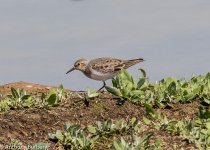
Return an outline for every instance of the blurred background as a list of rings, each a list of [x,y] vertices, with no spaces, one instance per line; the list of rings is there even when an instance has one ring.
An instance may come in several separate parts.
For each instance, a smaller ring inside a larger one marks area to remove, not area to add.
[[[42,84],[55,85],[63,84],[65,88],[76,90],[84,90],[88,88],[99,88],[103,83],[86,78],[81,72],[76,71],[66,75],[66,71],[71,68],[76,60],[80,58],[86,58],[90,59],[98,57],[114,57],[123,59],[144,58],[146,61],[129,69],[129,71],[137,80],[140,74],[137,68],[142,68],[146,70],[150,80],[154,82],[168,76],[173,76],[178,78],[183,77],[189,79],[192,75],[205,74],[210,71],[210,21],[209,17],[210,13],[210,1],[202,0],[178,0],[174,1],[162,0],[157,1],[153,0],[149,1],[141,0],[56,0],[0,0],[0,84],[4,84],[12,82],[23,81]]]

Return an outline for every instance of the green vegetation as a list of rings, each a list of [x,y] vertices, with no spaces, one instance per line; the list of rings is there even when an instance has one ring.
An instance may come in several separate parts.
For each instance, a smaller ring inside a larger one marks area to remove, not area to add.
[[[93,137],[89,135],[87,137],[83,129],[78,125],[76,125],[66,124],[64,128],[65,128],[65,130],[63,134],[60,130],[57,130],[55,134],[49,134],[49,138],[54,141],[57,141],[64,146],[65,149],[70,148],[73,150],[77,150],[80,149],[84,150],[91,149],[92,145],[95,140],[97,140],[98,136],[95,136]]]
[[[96,149],[101,146],[105,149],[128,150],[137,150],[141,149],[154,150],[162,149],[164,145],[161,139],[154,134],[160,131],[172,136],[175,136],[199,149],[210,149],[210,72],[205,75],[194,76],[188,81],[183,78],[178,80],[172,77],[166,78],[158,82],[154,83],[149,82],[146,72],[142,69],[139,69],[142,75],[136,82],[131,75],[123,69],[116,78],[112,80],[113,85],[112,87],[106,86],[108,92],[113,95],[114,101],[117,100],[118,104],[122,105],[127,101],[133,103],[132,106],[137,106],[145,109],[145,113],[140,116],[125,119],[109,119],[105,120],[102,113],[106,113],[106,104],[100,101],[100,94],[93,90],[87,90],[82,97],[80,94],[80,101],[71,103],[76,107],[80,109],[80,106],[87,108],[92,107],[96,118],[102,117],[102,121],[97,121],[94,125],[93,123],[85,125],[66,123],[64,127],[64,131],[60,129],[49,135],[49,139],[55,143],[60,149],[85,150]],[[0,96],[2,100],[0,102],[0,112],[3,112],[14,109],[22,109],[31,107],[38,108],[43,108],[56,107],[64,103],[66,99],[66,93],[62,85],[59,88],[51,90],[47,93],[44,93],[40,96],[32,96],[22,89],[17,89],[11,88],[11,95],[6,97]],[[189,118],[188,117],[179,119],[168,116],[159,110],[164,110],[174,108],[174,105],[179,104],[185,104],[194,102],[195,100],[199,105],[193,117]],[[10,145],[14,146],[21,145],[23,144],[17,140],[12,140]],[[33,145],[36,146],[48,147],[48,144],[38,143]],[[78,106],[78,105],[82,100],[82,105]],[[176,144],[172,149],[176,149]],[[85,114],[81,114],[82,118]],[[122,106],[115,106],[120,108]]]
[[[136,104],[144,104],[145,109],[150,119],[143,117],[144,123],[149,125],[153,124],[156,128],[160,130],[164,130],[172,134],[178,135],[189,142],[196,144],[198,148],[202,149],[206,149],[210,148],[210,107],[209,109],[210,101],[210,72],[204,76],[193,76],[188,82],[184,78],[177,80],[175,78],[169,77],[160,81],[156,83],[150,83],[147,78],[146,73],[143,69],[140,69],[142,76],[137,83],[133,78],[127,71],[123,70],[121,72],[113,81],[113,87],[106,87],[107,91],[111,93],[119,98],[121,102],[127,100],[128,100]],[[185,120],[179,121],[174,119],[172,120],[168,120],[167,117],[162,114],[156,112],[153,108],[153,106],[160,107],[164,107],[168,106],[173,107],[173,103],[188,103],[193,101],[198,100],[205,106],[200,107],[197,118],[193,120]],[[120,143],[125,143],[122,139]]]
[[[208,108],[200,107],[198,115],[195,119],[191,120],[187,119],[183,120],[177,120],[175,119],[169,120],[164,114],[156,112],[155,111],[154,109],[150,107],[149,110],[147,107],[149,106],[145,106],[147,114],[148,114],[148,118],[144,117],[143,120],[145,124],[154,126],[157,130],[161,130],[166,131],[170,134],[179,136],[184,140],[188,141],[190,143],[194,143],[200,149],[206,149],[210,148],[210,109]]]
[[[148,103],[154,106],[163,107],[167,106],[167,105],[171,106],[175,103],[179,102],[184,103],[188,103],[198,99],[204,103],[208,104],[209,106],[210,102],[210,73],[209,73],[204,76],[196,76],[192,77],[189,81],[187,81],[183,78],[178,80],[172,77],[169,77],[160,81],[161,82],[154,83],[150,83],[146,75],[146,72],[142,69],[139,70],[142,72],[142,77],[138,80],[140,81],[135,82],[133,78],[126,70],[122,70],[120,74],[114,79],[112,80],[113,84],[113,87],[106,87],[107,91],[120,98],[121,101],[128,100],[132,102],[137,104],[141,104]]]
[[[96,97],[99,96],[99,92],[98,94],[97,91],[88,89],[85,94],[84,101],[85,105],[88,107],[91,100],[92,100]]]
[[[98,121],[96,126],[88,126],[88,131],[93,134],[98,135],[101,137],[105,136],[108,137],[114,134],[120,134],[125,133],[129,131],[135,131],[133,130],[137,131],[138,129],[138,120],[137,122],[136,118],[132,118],[130,122],[128,123],[127,123],[123,120],[118,120],[114,122],[113,120],[109,119],[106,121],[102,122]]]
[[[7,111],[13,109],[17,109],[33,107],[47,107],[56,106],[64,99],[64,95],[65,95],[63,86],[61,85],[59,88],[51,90],[48,94],[44,94],[43,92],[41,97],[34,97],[26,92],[24,89],[17,89],[11,88],[11,95],[10,95],[2,100],[0,100],[0,112],[5,111]]]
[[[129,142],[126,142],[122,137],[120,141],[114,141],[114,146],[116,150],[135,150],[146,149],[151,150],[162,149],[161,146],[161,141],[157,140],[156,139],[155,144],[149,144],[149,140],[152,136],[154,134],[150,132],[146,132],[143,136],[143,137],[134,136],[132,142],[128,143]]]
[[[65,149],[69,149],[76,150],[78,149],[85,150],[93,149],[95,145],[97,145],[101,140],[109,138],[114,139],[118,137],[120,136],[118,135],[124,136],[127,140],[128,138],[129,143],[126,142],[123,137],[121,137],[121,141],[115,140],[114,141],[112,145],[109,147],[115,147],[116,150],[133,149],[133,150],[146,149],[156,149],[160,148],[161,142],[157,140],[154,144],[149,144],[149,141],[153,134],[152,132],[148,132],[144,133],[142,132],[143,130],[139,127],[140,123],[136,118],[132,118],[131,120],[127,122],[123,119],[114,121],[110,119],[106,121],[102,122],[98,122],[97,121],[96,126],[89,125],[89,126],[82,129],[79,125],[75,125],[67,124],[64,127],[65,131],[61,132],[60,130],[57,130],[55,134],[49,134],[49,138],[53,141],[57,142],[62,145]],[[144,135],[142,137],[138,136],[139,133],[142,133]],[[87,136],[85,135],[88,134]]]
[[[170,120],[163,114],[155,111],[151,106],[149,109],[145,105],[145,109],[147,112],[147,117],[144,117],[142,123],[135,118],[133,118],[127,122],[122,119],[114,121],[110,119],[103,122],[97,122],[96,125],[89,125],[83,129],[78,125],[74,125],[66,124],[64,134],[58,129],[55,134],[49,134],[50,139],[61,144],[64,148],[79,149],[93,149],[96,144],[103,139],[115,139],[112,146],[117,150],[127,150],[134,149],[132,150],[146,149],[150,150],[161,149],[161,140],[155,140],[155,142],[151,143],[150,140],[153,135],[153,132],[147,132],[142,128],[145,126],[154,126],[155,129],[165,131],[173,135],[177,135],[178,136],[189,143],[193,143],[200,149],[206,149],[210,148],[210,110],[202,107],[199,110],[198,116],[192,120],[184,119],[186,120],[178,120],[174,119]],[[120,135],[120,140],[118,139]],[[141,134],[142,136],[138,136]]]

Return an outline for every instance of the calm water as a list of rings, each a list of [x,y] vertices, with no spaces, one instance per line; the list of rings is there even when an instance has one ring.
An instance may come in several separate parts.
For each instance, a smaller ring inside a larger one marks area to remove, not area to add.
[[[87,88],[99,88],[101,83],[87,78],[81,73],[76,71],[68,75],[64,74],[73,64],[76,59],[81,58],[92,58],[106,56],[128,59],[143,57],[147,61],[129,69],[136,79],[139,75],[138,68],[144,68],[152,81],[159,80],[167,76],[184,77],[188,78],[193,74],[204,74],[210,71],[210,1],[204,0],[178,0],[174,1],[162,0],[157,1],[129,0],[61,0],[0,0],[0,68],[1,72],[0,77],[0,84],[17,81],[25,81],[53,85],[58,85],[62,83],[66,88],[70,88],[76,90],[83,90]]]

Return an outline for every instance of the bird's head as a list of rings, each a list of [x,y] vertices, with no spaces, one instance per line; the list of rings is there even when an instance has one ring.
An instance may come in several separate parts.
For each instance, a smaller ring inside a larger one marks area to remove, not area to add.
[[[85,71],[86,68],[88,63],[88,60],[84,59],[80,59],[78,60],[74,63],[74,67],[69,70],[66,74],[67,74],[75,70]]]

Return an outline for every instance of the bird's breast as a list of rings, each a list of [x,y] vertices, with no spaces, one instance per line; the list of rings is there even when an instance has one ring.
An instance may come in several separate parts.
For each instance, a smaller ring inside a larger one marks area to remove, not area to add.
[[[92,79],[101,81],[105,81],[112,78],[117,74],[115,73],[103,73],[92,69],[88,71],[85,71],[84,74],[88,77]]]

